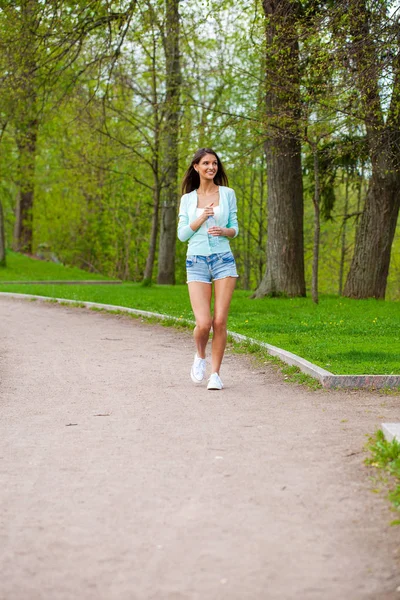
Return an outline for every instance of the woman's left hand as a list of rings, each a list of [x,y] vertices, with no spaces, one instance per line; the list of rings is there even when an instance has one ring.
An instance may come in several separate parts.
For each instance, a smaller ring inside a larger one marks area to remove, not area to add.
[[[217,226],[213,226],[208,229],[208,233],[213,236],[223,236],[224,234],[224,228]]]

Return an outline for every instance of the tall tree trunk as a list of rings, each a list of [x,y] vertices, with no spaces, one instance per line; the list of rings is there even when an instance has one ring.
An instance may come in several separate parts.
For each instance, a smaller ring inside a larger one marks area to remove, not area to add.
[[[258,226],[257,247],[260,249],[264,247],[265,228],[263,226],[264,203],[265,201],[265,179],[264,156],[262,162],[262,168],[260,171],[260,198],[258,220]],[[259,257],[256,274],[258,285],[259,285],[262,279],[264,271],[264,264],[265,254],[260,252]]]
[[[165,118],[163,164],[162,170],[163,176],[163,184],[161,210],[160,237],[160,242],[158,264],[158,276],[157,280],[159,284],[175,284],[175,258],[178,191],[178,167],[179,109],[181,77],[179,50],[179,0],[165,0],[166,12],[166,28],[167,34],[165,38],[166,72],[166,113]]]
[[[367,194],[363,213],[357,230],[354,254],[344,290],[344,295],[353,298],[365,298],[372,297],[384,300],[390,263],[391,251],[399,212],[400,198],[400,178],[398,174],[394,174],[390,178],[386,173],[381,178],[377,173],[373,173]]]
[[[143,278],[143,283],[148,285],[152,282],[154,266],[156,257],[157,241],[159,230],[160,196],[161,196],[160,175],[160,159],[160,125],[159,102],[157,83],[157,70],[156,53],[157,47],[155,38],[153,36],[152,69],[152,105],[154,121],[154,146],[152,162],[153,182],[153,208],[149,246]]]
[[[349,172],[347,168],[346,171],[345,197],[344,211],[344,215],[342,224],[341,247],[341,252],[339,274],[339,295],[342,295],[343,291],[343,286],[344,268],[346,252],[346,235],[348,215],[349,193]]]
[[[37,96],[35,74],[37,65],[36,56],[37,41],[35,37],[39,7],[37,0],[22,0],[21,5],[21,36],[22,44],[20,60],[21,66],[17,83],[18,87],[16,101],[15,119],[16,139],[19,154],[18,159],[18,175],[19,193],[17,198],[16,217],[14,232],[14,248],[18,251],[32,253],[32,240],[33,230],[32,221],[33,217],[35,165],[38,128],[37,107]]]
[[[243,251],[244,258],[243,265],[244,269],[242,285],[245,290],[250,289],[250,282],[253,263],[252,256],[252,240],[254,236],[254,208],[255,186],[257,173],[253,170],[251,173],[249,195],[249,202],[247,207],[248,216],[244,242],[244,253]]]
[[[312,299],[314,303],[318,304],[319,300],[319,294],[318,290],[319,284],[318,280],[319,260],[320,236],[320,192],[319,169],[318,150],[315,143],[312,148],[314,161],[314,180],[315,188],[313,201],[314,207],[314,234],[313,253],[312,276]]]
[[[5,238],[4,217],[3,207],[1,201],[0,199],[0,201],[0,267],[5,267],[6,265],[6,249]]]
[[[356,67],[356,83],[360,93],[372,168],[372,172],[365,202],[364,210],[357,229],[354,253],[343,295],[354,298],[365,298],[372,297],[384,299],[385,295],[393,240],[400,207],[400,55],[399,49],[393,61],[393,84],[392,95],[386,122],[382,110],[379,91],[380,61],[376,46],[376,39],[370,29],[370,15],[365,0],[350,0],[348,22],[350,23],[352,44],[351,55]]]
[[[155,260],[159,220],[159,214],[160,194],[159,183],[157,180],[154,185],[153,198],[153,210],[148,254],[145,267],[143,279],[143,284],[150,284],[152,280],[154,264]]]
[[[20,128],[17,134],[17,144],[19,152],[18,162],[19,186],[19,193],[17,197],[16,216],[14,231],[14,248],[18,251],[32,253],[33,221],[34,189],[35,161],[36,157],[37,133],[37,121],[34,117],[33,119],[22,124],[19,124]]]
[[[267,266],[265,274],[254,296],[261,297],[269,295],[305,296],[303,226],[303,193],[301,159],[301,147],[298,128],[300,104],[299,64],[299,50],[296,26],[298,3],[291,0],[262,0],[266,21],[267,58],[266,128],[267,140],[265,144],[268,188],[267,197],[268,211]]]

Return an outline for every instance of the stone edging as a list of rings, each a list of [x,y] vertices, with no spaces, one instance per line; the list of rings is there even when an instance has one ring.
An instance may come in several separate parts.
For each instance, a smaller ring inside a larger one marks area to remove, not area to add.
[[[382,430],[386,439],[386,440],[390,442],[394,440],[394,439],[400,442],[400,423],[382,423]]]
[[[277,357],[284,362],[290,365],[296,366],[303,372],[318,380],[326,388],[376,388],[374,389],[400,387],[400,375],[335,375],[292,353],[274,346],[234,332],[228,331],[228,335],[235,341],[253,344],[266,349],[269,354]],[[100,303],[43,296],[8,292],[0,292],[0,296],[19,298],[35,299],[47,301],[54,301],[64,304],[78,304],[89,308],[93,307],[103,309],[109,311],[119,311],[149,318],[154,318],[162,320],[170,320],[182,323],[182,319],[168,315],[126,307]],[[185,320],[186,323],[193,323],[193,321]]]

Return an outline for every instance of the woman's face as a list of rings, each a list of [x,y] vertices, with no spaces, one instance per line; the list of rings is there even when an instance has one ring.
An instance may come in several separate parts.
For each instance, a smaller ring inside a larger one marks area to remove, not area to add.
[[[195,170],[199,173],[200,179],[213,180],[218,170],[218,162],[216,156],[212,154],[205,154],[200,160],[200,162],[194,165]]]

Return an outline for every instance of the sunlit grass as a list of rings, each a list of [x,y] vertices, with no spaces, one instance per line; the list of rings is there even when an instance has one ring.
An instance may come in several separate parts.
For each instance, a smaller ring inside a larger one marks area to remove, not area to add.
[[[388,495],[389,499],[392,503],[395,510],[398,511],[400,517],[400,443],[395,439],[390,442],[386,440],[382,430],[378,430],[376,434],[369,439],[368,448],[370,455],[366,460],[366,464],[380,469],[389,474],[390,480],[388,483],[389,490]],[[397,518],[391,524],[400,525],[400,518]]]

